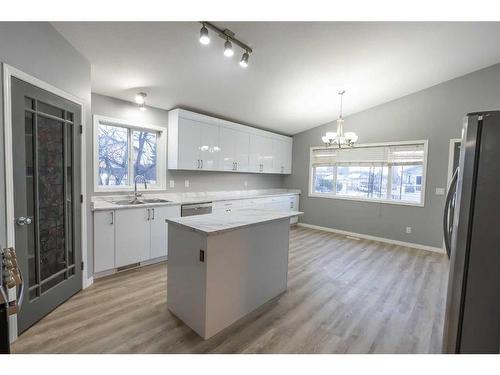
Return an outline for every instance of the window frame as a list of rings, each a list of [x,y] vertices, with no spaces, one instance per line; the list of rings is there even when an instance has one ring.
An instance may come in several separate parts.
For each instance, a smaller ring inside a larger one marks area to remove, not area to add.
[[[314,179],[315,175],[313,167],[313,150],[325,149],[325,146],[316,146],[310,147],[309,160],[309,173],[308,196],[314,198],[323,198],[353,201],[381,204],[388,204],[408,206],[421,207],[425,207],[425,195],[427,180],[428,146],[428,140],[416,140],[414,141],[400,141],[390,142],[370,143],[355,145],[354,148],[372,147],[395,146],[413,145],[416,144],[423,145],[424,149],[424,159],[422,163],[422,176],[421,201],[417,203],[406,201],[400,201],[388,199],[380,199],[356,197],[342,196],[331,193],[322,193],[314,192]],[[334,184],[334,191],[337,177],[336,172],[337,166],[333,166],[334,170],[334,174],[333,178]],[[388,192],[391,188],[392,179],[388,178]],[[389,177],[391,171],[389,168],[388,177]]]
[[[147,190],[145,190],[142,183],[137,185],[138,191],[147,191],[152,190],[154,191],[165,190],[166,182],[166,161],[167,129],[163,127],[154,125],[146,124],[136,121],[123,120],[100,115],[93,115],[93,166],[94,192],[116,192],[133,191],[134,187],[134,171],[132,159],[133,158],[132,141],[132,134],[131,130],[147,131],[157,133],[157,154],[156,158],[157,162],[157,183],[153,185],[147,185]],[[107,186],[98,184],[99,178],[99,151],[98,128],[99,124],[126,128],[128,132],[129,152],[128,151],[129,184],[117,186],[115,185]]]

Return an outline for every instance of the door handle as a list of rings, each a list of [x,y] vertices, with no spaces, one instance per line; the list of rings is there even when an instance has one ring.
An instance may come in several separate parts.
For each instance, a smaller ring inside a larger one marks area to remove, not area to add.
[[[32,223],[32,219],[29,217],[25,217],[21,216],[16,219],[16,224],[20,226],[29,225]]]
[[[448,192],[446,197],[444,214],[443,219],[443,224],[444,236],[445,248],[449,259],[450,258],[451,252],[451,240],[450,235],[451,233],[449,223],[449,212],[453,197],[456,191],[456,187],[458,178],[458,167],[453,175]],[[453,218],[450,219],[453,220]]]

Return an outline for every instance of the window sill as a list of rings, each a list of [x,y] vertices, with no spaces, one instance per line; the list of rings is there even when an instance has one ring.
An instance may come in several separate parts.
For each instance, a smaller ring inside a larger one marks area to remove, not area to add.
[[[370,203],[381,204],[379,203],[387,204],[407,206],[418,207],[424,207],[424,203],[416,203],[401,201],[383,200],[367,199],[356,197],[337,196],[328,194],[314,193],[309,193],[307,196],[315,198],[323,198],[343,200],[363,202]]]
[[[109,187],[95,187],[94,189],[94,193],[102,193],[125,192],[129,192],[133,193],[134,191],[134,187],[133,185],[131,186],[125,186],[119,187],[115,186]],[[142,183],[140,188],[138,183],[137,190],[139,192],[146,192],[153,191],[157,192],[158,191],[162,191],[166,190],[164,186],[149,186],[149,184],[147,189],[144,189],[143,185]]]

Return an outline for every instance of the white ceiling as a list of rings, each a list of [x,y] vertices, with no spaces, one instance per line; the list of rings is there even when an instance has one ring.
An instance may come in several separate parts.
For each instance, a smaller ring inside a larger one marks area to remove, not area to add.
[[[210,33],[213,41],[206,47],[198,42],[200,25],[196,22],[151,22],[147,23],[119,22],[79,22],[75,23],[53,23],[56,29],[92,63],[92,90],[97,93],[131,101],[139,90],[148,93],[147,104],[166,109],[181,106],[287,134],[293,134],[328,122],[336,118],[338,111],[338,90],[347,89],[344,101],[344,115],[354,113],[482,68],[500,62],[500,23],[402,23],[330,22],[321,23],[295,22],[215,22],[218,26],[231,29],[243,41],[249,44],[254,50],[247,69],[242,69],[238,63],[242,52],[237,48],[232,60],[222,56],[223,41]]]

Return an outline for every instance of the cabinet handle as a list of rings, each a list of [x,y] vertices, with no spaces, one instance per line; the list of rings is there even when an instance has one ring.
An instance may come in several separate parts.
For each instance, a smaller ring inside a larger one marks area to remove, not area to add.
[[[197,163],[197,167],[199,170],[200,166],[200,161],[198,158]]]
[[[235,162],[235,170],[238,170],[238,162]]]
[[[110,225],[113,225],[114,223],[114,211],[109,212],[111,213],[111,218]]]
[[[203,158],[201,161],[201,169],[203,169]]]
[[[148,207],[147,212],[147,221],[151,220],[150,219],[150,210]]]
[[[152,212],[152,220],[155,220],[155,210],[153,207]]]

